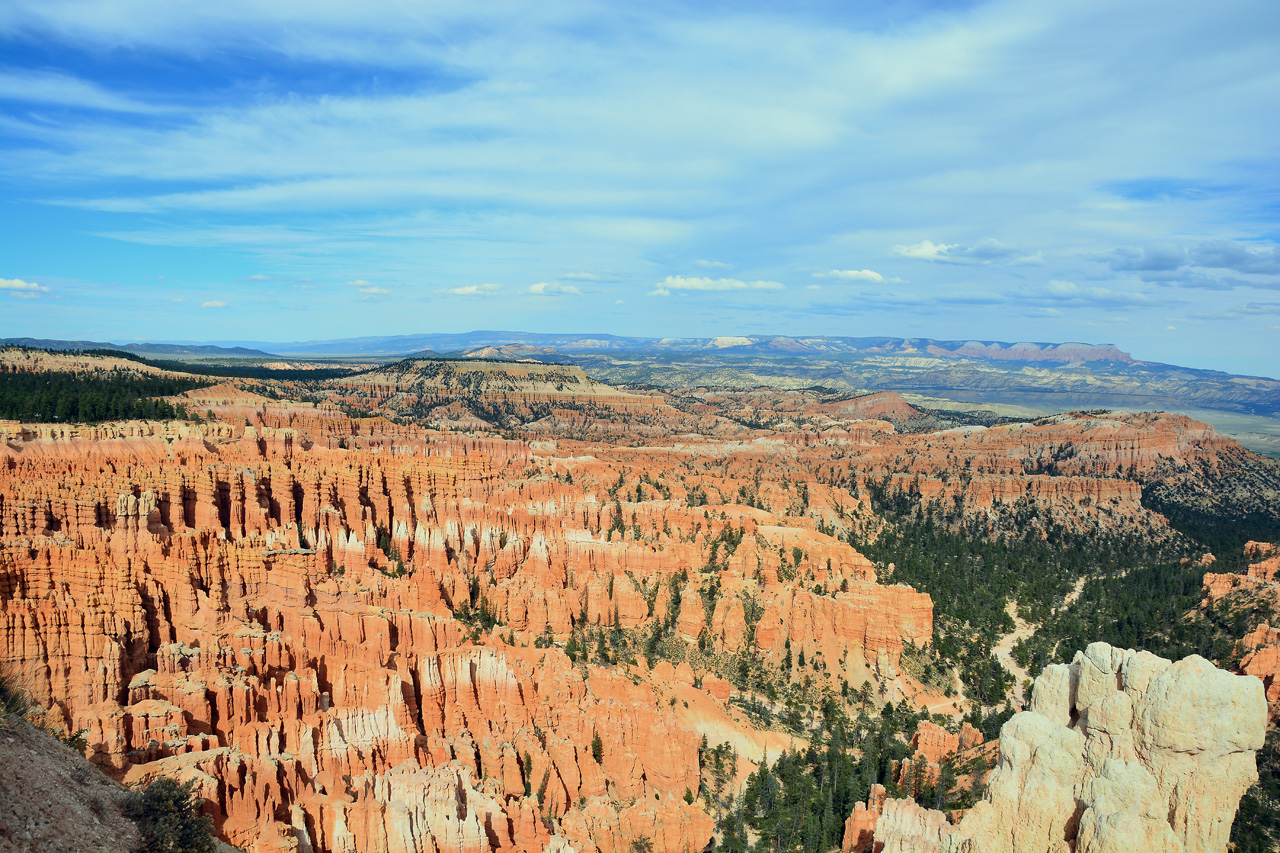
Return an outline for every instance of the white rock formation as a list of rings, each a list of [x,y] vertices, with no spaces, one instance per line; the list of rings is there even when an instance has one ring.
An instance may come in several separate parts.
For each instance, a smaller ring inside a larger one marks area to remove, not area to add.
[[[1049,665],[1036,681],[1029,710],[1012,717],[1000,732],[1000,761],[984,797],[957,826],[947,826],[941,814],[889,799],[875,833],[885,853],[1220,853],[1225,850],[1240,797],[1257,778],[1255,754],[1264,742],[1267,709],[1262,682],[1255,677],[1229,674],[1196,655],[1174,663],[1149,653],[1118,649],[1096,642],[1067,665]]]

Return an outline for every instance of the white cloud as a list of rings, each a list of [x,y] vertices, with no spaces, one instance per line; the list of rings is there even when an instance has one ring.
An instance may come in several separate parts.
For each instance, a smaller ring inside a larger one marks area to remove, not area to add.
[[[207,300],[202,303],[201,308],[222,308],[227,307],[227,303],[225,301],[217,300]]]
[[[672,290],[699,291],[773,290],[785,289],[783,284],[773,281],[746,281],[730,278],[715,278],[676,276],[669,276],[651,290],[650,295],[669,295]]]
[[[544,295],[559,294],[580,294],[581,291],[574,285],[564,285],[557,282],[540,282],[532,285],[528,288],[528,292],[532,294]]]
[[[446,295],[469,296],[490,296],[501,290],[501,286],[493,283],[486,283],[477,285],[469,285],[452,288],[444,289],[435,292]]]
[[[889,251],[894,255],[915,259],[935,261],[944,259],[950,250],[956,248],[958,244],[936,244],[928,240],[924,240],[919,243],[907,245],[894,245]]]
[[[1073,282],[1057,280],[1052,280],[1047,287],[1048,292],[1056,296],[1072,296],[1078,294],[1081,289]]]
[[[821,278],[829,278],[841,280],[852,281],[856,280],[878,282],[883,282],[886,278],[881,274],[870,269],[852,270],[842,270],[834,269],[827,272],[814,273],[814,277]]]
[[[695,265],[709,269],[731,269],[735,266],[729,263],[718,261],[702,259],[694,260]]]
[[[39,284],[18,279],[6,279],[0,278],[0,290],[8,291],[15,295],[23,295],[32,296],[42,293],[46,293],[51,292],[49,288]]]
[[[934,243],[928,239],[915,244],[896,245],[890,248],[890,254],[913,259],[958,264],[988,264],[994,261],[1004,259],[1015,253],[1014,249],[994,239],[987,238],[971,246],[963,246],[956,244]],[[1020,261],[1034,263],[1034,255],[1029,255]]]
[[[248,277],[247,281],[253,281],[258,282],[265,281],[269,281],[273,280],[271,276],[263,274],[255,274]]]

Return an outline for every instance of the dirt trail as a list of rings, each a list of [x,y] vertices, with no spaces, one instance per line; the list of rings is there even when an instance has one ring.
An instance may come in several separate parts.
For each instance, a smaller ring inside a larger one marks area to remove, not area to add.
[[[1017,614],[1016,601],[1011,600],[1006,606],[1006,611],[1014,621],[1015,627],[1013,631],[1001,637],[993,647],[993,651],[998,661],[1015,678],[1015,685],[1012,692],[1013,705],[1018,708],[1024,708],[1029,697],[1023,696],[1023,682],[1033,677],[1012,658],[1012,649],[1014,644],[1033,635],[1038,626],[1021,619]],[[1073,604],[1079,597],[1087,578],[1079,578],[1073,588],[1064,598],[1063,607]]]

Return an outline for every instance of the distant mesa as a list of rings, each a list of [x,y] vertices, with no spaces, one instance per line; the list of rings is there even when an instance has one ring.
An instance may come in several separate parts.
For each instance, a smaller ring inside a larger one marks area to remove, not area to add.
[[[421,356],[439,353],[462,353],[472,358],[523,358],[568,353],[613,352],[687,352],[733,350],[738,352],[816,354],[929,354],[946,358],[970,358],[1020,362],[1107,362],[1134,363],[1132,356],[1111,344],[980,341],[947,341],[919,338],[814,336],[718,336],[707,338],[648,338],[593,334],[548,334],[513,331],[479,331],[455,334],[423,334],[284,343],[251,342],[228,345],[205,345],[142,343],[117,344],[108,342],[20,338],[0,339],[0,344],[56,349],[118,349],[139,354],[261,357],[274,355],[307,356],[359,355],[374,356]]]
[[[220,346],[152,343],[137,343],[119,344],[108,342],[80,340],[72,341],[21,337],[0,339],[0,346],[16,346],[60,351],[75,350],[79,351],[109,349],[145,356],[167,356],[184,355],[222,357],[272,357],[272,353],[261,350],[242,347],[224,347]]]
[[[709,346],[719,349],[734,347],[749,346],[754,342],[750,338],[731,336],[719,336],[711,339]]]
[[[557,352],[551,348],[520,344],[497,346],[488,346],[466,351],[465,356],[472,359],[527,360],[539,361],[548,356],[554,356]]]
[[[1003,361],[1038,361],[1071,362],[1109,361],[1131,363],[1135,360],[1128,354],[1111,344],[1096,345],[1071,342],[1058,344],[1044,343],[1013,343],[967,341],[959,347],[948,349],[949,342],[930,343],[925,349],[929,353],[946,357],[982,358]]]

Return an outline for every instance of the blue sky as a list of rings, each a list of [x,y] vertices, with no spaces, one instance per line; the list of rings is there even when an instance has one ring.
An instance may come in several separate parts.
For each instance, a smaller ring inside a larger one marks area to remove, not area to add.
[[[141,0],[6,0],[0,12],[0,335],[127,340],[293,340],[486,328],[673,336],[780,333],[1113,342],[1143,359],[1280,376],[1280,3],[1250,2],[732,3],[348,3],[290,0],[190,4]]]

